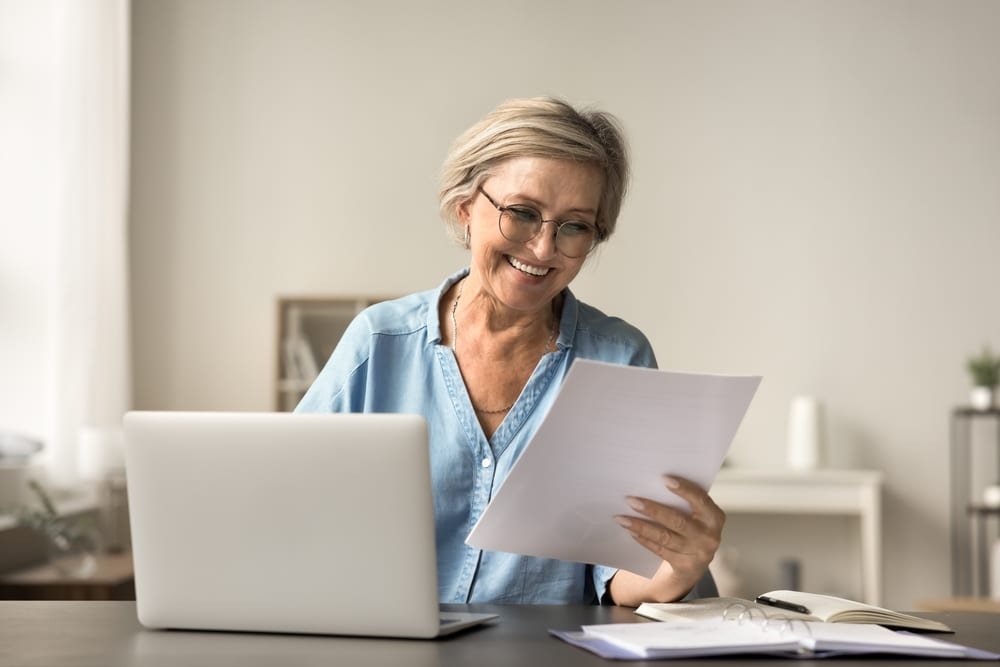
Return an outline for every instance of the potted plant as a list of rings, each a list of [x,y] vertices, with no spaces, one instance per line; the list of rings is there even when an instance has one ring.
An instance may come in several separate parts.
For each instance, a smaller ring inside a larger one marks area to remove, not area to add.
[[[970,357],[967,361],[967,368],[972,378],[973,388],[970,394],[970,402],[975,409],[982,410],[991,409],[994,405],[994,396],[996,388],[1000,382],[1000,356],[994,355],[990,347],[986,344],[980,354]]]

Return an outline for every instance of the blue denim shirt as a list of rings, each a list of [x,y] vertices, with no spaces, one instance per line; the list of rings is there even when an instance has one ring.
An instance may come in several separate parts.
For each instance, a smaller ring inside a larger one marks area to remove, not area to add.
[[[436,531],[439,596],[441,602],[470,603],[480,602],[557,604],[601,602],[614,568],[474,549],[463,542],[546,415],[574,359],[579,358],[655,368],[655,358],[648,340],[638,329],[578,301],[569,290],[565,289],[556,350],[543,356],[509,413],[489,440],[478,422],[451,347],[442,346],[437,304],[449,288],[468,273],[467,268],[449,277],[439,288],[371,306],[353,320],[318,377],[298,406],[296,412],[370,412],[423,414],[428,424]]]

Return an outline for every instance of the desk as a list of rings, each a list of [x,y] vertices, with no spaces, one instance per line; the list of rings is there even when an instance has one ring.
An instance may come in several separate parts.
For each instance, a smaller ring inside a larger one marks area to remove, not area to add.
[[[101,554],[97,556],[96,568],[92,575],[84,578],[65,575],[51,564],[47,563],[0,575],[0,599],[21,600],[135,600],[135,594],[131,551],[115,554]]]
[[[383,665],[418,667],[473,665],[478,667],[534,665],[561,666],[626,664],[606,661],[548,636],[548,628],[570,629],[583,624],[642,621],[629,609],[586,606],[536,606],[446,605],[450,609],[499,613],[501,618],[497,623],[440,640],[400,640],[343,638],[320,636],[164,631],[147,631],[138,626],[133,602],[60,602],[0,601],[0,664],[13,667],[40,666],[50,667],[123,666],[246,667],[284,665],[329,667],[335,665],[377,667]],[[1000,651],[1000,642],[994,614],[954,613],[929,614],[958,630],[952,640],[992,651]],[[733,667],[737,664],[831,667],[830,661],[790,661],[784,658],[669,660],[670,665],[684,664],[700,667]],[[928,659],[907,659],[907,667],[941,667],[947,661]],[[853,667],[871,664],[899,664],[898,660],[851,658]]]
[[[918,600],[916,604],[917,608],[928,611],[940,612],[947,611],[969,611],[991,613],[995,615],[1000,613],[1000,601],[981,597],[953,597]],[[994,616],[997,620],[1000,625],[1000,617]]]
[[[728,513],[840,515],[851,515],[859,517],[863,601],[880,606],[882,561],[881,530],[881,488],[882,474],[876,471],[823,469],[811,471],[723,468],[712,487],[711,494],[716,503]]]

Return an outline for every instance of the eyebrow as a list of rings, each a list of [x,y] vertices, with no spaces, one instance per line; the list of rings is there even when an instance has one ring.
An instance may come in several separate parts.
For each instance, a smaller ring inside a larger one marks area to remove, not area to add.
[[[528,195],[521,193],[515,192],[507,195],[506,199],[514,199],[519,200],[513,203],[501,204],[506,206],[522,204],[526,204],[538,209],[544,208],[543,203]],[[588,214],[596,216],[597,210],[589,208],[571,208],[565,214]]]

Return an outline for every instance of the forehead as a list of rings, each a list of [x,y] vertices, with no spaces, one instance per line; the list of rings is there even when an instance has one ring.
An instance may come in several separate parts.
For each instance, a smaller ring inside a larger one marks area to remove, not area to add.
[[[538,157],[520,157],[506,160],[494,169],[489,183],[504,189],[495,195],[502,198],[516,195],[555,209],[596,211],[600,203],[603,187],[603,175],[598,166],[589,163]]]

